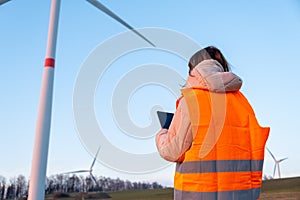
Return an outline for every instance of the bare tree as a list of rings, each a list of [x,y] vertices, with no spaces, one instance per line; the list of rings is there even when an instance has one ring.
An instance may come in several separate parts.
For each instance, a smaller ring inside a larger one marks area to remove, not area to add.
[[[82,185],[81,180],[77,175],[74,175],[74,192],[78,192],[82,191],[81,188],[81,183]]]
[[[126,180],[125,185],[125,190],[133,190],[133,184],[128,180]]]
[[[27,187],[26,183],[27,183],[25,176],[21,175],[20,174],[17,178],[16,183],[17,189],[16,193],[16,197],[18,198],[26,194]]]
[[[64,184],[64,176],[61,174],[57,174],[56,177],[56,182],[58,186],[58,191],[63,192],[64,186],[63,188]]]
[[[80,176],[74,175],[70,176],[65,174],[58,174],[47,177],[46,182],[46,194],[52,194],[56,192],[79,192],[100,191],[117,191],[130,190],[153,189],[162,188],[162,186],[156,182],[151,183],[145,182],[131,182],[128,180],[125,181],[119,178],[114,179],[107,177],[99,177],[95,176],[94,178],[90,176]],[[0,175],[0,200],[7,199],[14,199],[22,197],[28,193],[28,187],[29,183],[23,175],[19,175],[17,178],[13,178],[9,179],[9,184],[6,184],[6,178]]]
[[[47,184],[46,185],[46,194],[50,194],[54,192],[55,190],[55,181],[54,176],[50,176],[49,179],[47,176],[46,181]]]
[[[16,185],[16,178],[14,177],[15,178],[10,178],[9,183],[10,181],[10,186],[8,188],[9,190],[7,192],[7,196],[10,198],[14,199],[16,196],[16,191],[17,193],[16,188],[17,190]]]
[[[157,182],[153,182],[151,187],[152,189],[156,189],[163,188],[162,185],[158,184]]]
[[[102,182],[103,187],[103,191],[110,191],[109,182],[108,178],[103,178],[103,184]]]
[[[86,187],[86,191],[90,191],[91,190],[93,186],[93,182],[91,177],[89,176],[88,175],[85,179]]]
[[[81,181],[82,185],[81,186],[81,191],[86,192],[85,179],[86,178],[82,175],[79,176],[79,177]]]
[[[75,184],[75,175],[76,177],[75,173],[73,176],[69,177],[68,176],[67,185],[67,192],[74,192]]]
[[[4,198],[6,186],[6,178],[0,175],[0,200],[3,200]]]

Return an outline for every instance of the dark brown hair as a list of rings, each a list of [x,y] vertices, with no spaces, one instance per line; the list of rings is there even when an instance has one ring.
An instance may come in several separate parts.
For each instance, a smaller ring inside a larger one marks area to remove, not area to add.
[[[204,60],[213,59],[219,62],[222,66],[224,70],[224,72],[226,72],[230,71],[228,63],[223,55],[219,49],[213,46],[209,46],[207,47],[202,49],[195,53],[190,59],[189,64],[188,62],[189,69],[189,73],[191,73],[191,70],[197,65]]]

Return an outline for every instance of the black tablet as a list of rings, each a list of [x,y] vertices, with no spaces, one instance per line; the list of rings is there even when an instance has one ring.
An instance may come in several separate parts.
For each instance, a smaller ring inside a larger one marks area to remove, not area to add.
[[[162,128],[168,129],[170,125],[174,114],[172,113],[165,112],[159,111],[157,111],[157,114]]]

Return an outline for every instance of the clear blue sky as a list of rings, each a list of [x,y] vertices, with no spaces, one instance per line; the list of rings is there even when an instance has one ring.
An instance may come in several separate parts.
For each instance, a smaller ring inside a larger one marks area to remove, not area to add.
[[[299,50],[300,44],[300,4],[299,0],[231,1],[176,1],[172,0],[160,1],[131,1],[124,3],[106,0],[101,2],[133,26],[137,28],[152,27],[171,29],[190,37],[201,46],[215,45],[221,49],[232,66],[232,70],[244,80],[242,91],[252,104],[261,125],[271,127],[271,132],[267,144],[277,158],[289,157],[281,165],[282,177],[300,176],[299,134],[300,92],[298,85],[300,70]],[[46,46],[50,1],[28,1],[13,0],[0,7],[0,89],[1,93],[0,104],[0,174],[8,178],[22,174],[29,178],[41,82]],[[47,175],[73,170],[89,168],[93,155],[84,148],[75,127],[72,106],[74,85],[82,64],[92,50],[98,45],[115,35],[127,31],[124,27],[83,0],[62,1],[59,27],[55,77],[52,120]],[[144,125],[149,123],[150,104],[161,104],[170,111],[174,111],[175,97],[170,94],[163,98],[159,97],[165,91],[159,86],[149,86],[137,91],[129,102],[129,113],[135,123]],[[168,185],[172,185],[174,164],[156,173],[134,175],[115,171],[98,162],[95,166],[95,175],[100,175],[132,180],[155,181]],[[131,66],[146,62],[167,64],[183,76],[188,76],[186,63],[161,52],[152,52],[153,57],[145,61],[139,54],[127,56],[136,61],[128,65],[125,54],[124,63],[129,71]],[[154,136],[142,146],[132,146],[130,140],[120,133],[112,137],[120,148],[130,152],[155,152]],[[264,170],[264,174],[272,175],[274,162],[266,152]],[[107,72],[104,80],[114,81],[119,70]],[[95,103],[95,109],[100,125],[102,116],[101,104]],[[101,98],[101,87],[106,84],[103,80],[99,85],[95,96],[96,100]],[[115,130],[114,120],[110,120],[108,130]],[[105,116],[111,117],[110,109],[106,110]],[[140,113],[147,113],[147,118]],[[144,94],[149,94],[146,98]]]

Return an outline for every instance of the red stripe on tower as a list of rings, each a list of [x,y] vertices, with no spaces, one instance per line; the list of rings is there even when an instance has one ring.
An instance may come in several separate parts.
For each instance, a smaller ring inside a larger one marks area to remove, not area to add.
[[[50,67],[54,68],[55,64],[55,60],[52,58],[46,58],[45,60],[44,67]]]

